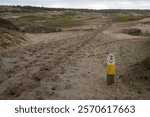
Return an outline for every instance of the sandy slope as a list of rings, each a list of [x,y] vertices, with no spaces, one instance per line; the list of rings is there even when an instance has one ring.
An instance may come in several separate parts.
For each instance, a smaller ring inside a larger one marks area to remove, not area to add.
[[[133,87],[129,86],[125,83],[123,83],[123,79],[126,79],[125,75],[129,69],[130,70],[132,65],[140,61],[150,54],[149,52],[150,46],[150,42],[149,38],[145,37],[136,36],[132,36],[124,34],[118,31],[123,28],[127,25],[118,24],[112,25],[105,23],[95,27],[95,30],[91,31],[67,31],[59,33],[41,34],[27,34],[28,37],[31,38],[33,43],[28,44],[24,46],[0,51],[0,99],[150,99],[150,92],[143,88],[137,89]],[[116,65],[117,71],[116,75],[115,84],[108,86],[106,84],[106,58],[110,53],[114,53],[116,57]],[[139,94],[139,90],[145,91]],[[146,84],[146,88],[149,88],[150,86]]]

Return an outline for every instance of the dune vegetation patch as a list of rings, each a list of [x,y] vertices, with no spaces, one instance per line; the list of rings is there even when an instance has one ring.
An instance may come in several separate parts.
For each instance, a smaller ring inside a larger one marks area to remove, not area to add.
[[[40,20],[44,20],[45,18],[45,17],[33,15],[27,15],[20,17],[19,20],[26,21],[31,21]]]
[[[122,33],[134,36],[144,36],[149,37],[150,35],[150,33],[147,29],[146,31],[138,28],[131,28],[127,29],[122,29],[121,31]]]
[[[59,27],[55,26],[46,27],[48,26],[38,26],[34,25],[36,26],[26,26],[19,29],[23,32],[32,33],[46,33],[55,32],[59,32],[63,30]]]
[[[142,22],[142,24],[149,25],[150,25],[150,21],[146,21],[148,22]]]
[[[50,14],[46,15],[36,14],[30,15],[32,14],[22,16],[12,21],[19,27],[20,27],[20,31],[24,32],[33,33],[45,33],[58,32],[62,31],[62,28],[65,27],[70,27],[74,26],[81,25],[83,20],[82,18],[77,18],[77,14],[74,12],[64,12],[64,13],[53,15]]]
[[[46,24],[48,24],[50,26],[72,26],[79,25],[83,22],[82,21],[81,19],[78,19],[74,16],[76,16],[76,14],[72,12],[66,12],[62,14],[53,18],[49,18],[46,20]]]
[[[133,28],[129,29],[122,29],[122,33],[135,36],[139,36],[142,35],[142,30],[137,28]]]
[[[5,28],[0,28],[0,48],[3,47],[1,48],[6,48],[12,46],[16,46],[22,43],[27,41],[27,38],[25,37],[26,36],[14,30],[9,30]]]
[[[148,18],[150,16],[119,16],[114,18],[113,17],[113,22],[118,23],[120,23],[132,21],[136,21],[141,20],[145,18]]]
[[[18,32],[19,28],[11,22],[5,19],[1,19],[0,17],[0,27],[1,27],[11,30],[17,30]]]

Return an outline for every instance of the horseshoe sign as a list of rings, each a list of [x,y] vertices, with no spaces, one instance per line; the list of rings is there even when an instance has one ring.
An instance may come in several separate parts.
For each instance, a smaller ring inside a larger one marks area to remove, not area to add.
[[[115,63],[115,58],[114,54],[110,54],[107,58],[107,64],[110,65],[114,65]]]

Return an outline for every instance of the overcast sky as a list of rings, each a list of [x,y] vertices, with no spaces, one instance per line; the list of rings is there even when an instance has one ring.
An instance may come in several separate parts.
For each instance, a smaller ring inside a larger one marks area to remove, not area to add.
[[[0,0],[0,5],[23,5],[40,6],[45,7],[62,8],[80,8],[97,9],[150,9],[150,0]]]

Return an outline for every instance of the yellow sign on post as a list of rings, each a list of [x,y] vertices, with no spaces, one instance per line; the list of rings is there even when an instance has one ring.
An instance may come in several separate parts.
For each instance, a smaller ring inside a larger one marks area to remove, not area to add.
[[[116,74],[115,73],[115,65],[107,65],[107,74],[112,75]]]
[[[107,71],[106,69],[107,73],[107,84],[110,85],[114,83],[115,69],[115,58],[114,54],[110,54],[107,58]]]

